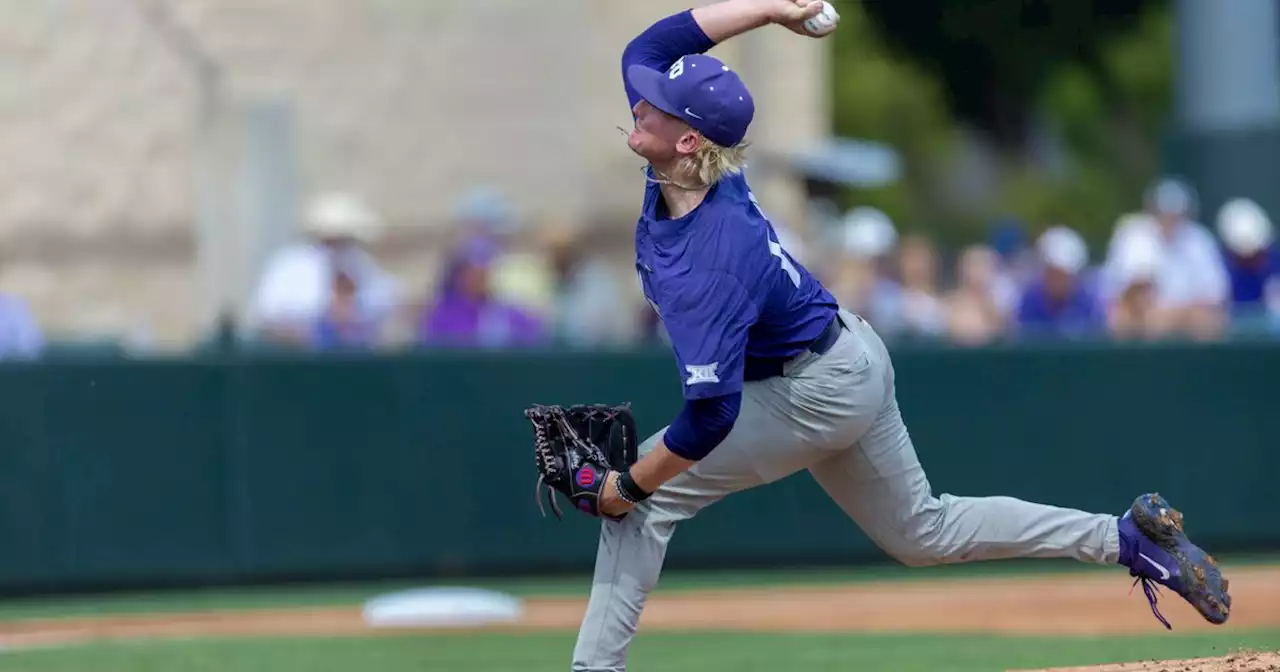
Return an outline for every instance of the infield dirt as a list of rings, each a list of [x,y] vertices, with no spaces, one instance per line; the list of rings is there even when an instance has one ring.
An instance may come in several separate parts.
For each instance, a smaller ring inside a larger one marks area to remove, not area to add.
[[[1157,634],[1165,630],[1152,615],[1140,589],[1133,590],[1123,575],[1086,574],[752,589],[657,592],[647,604],[640,631],[707,629],[766,632],[965,633],[1042,635],[1078,635]],[[246,636],[378,636],[398,630],[368,628],[358,607],[198,612],[0,622],[0,648],[25,648],[106,640]],[[1159,607],[1178,633],[1280,627],[1280,567],[1230,569],[1234,608],[1228,625],[1210,625],[1174,593],[1162,591]],[[1171,672],[1280,671],[1280,655],[1272,653],[1239,653],[1218,658],[1194,661],[1152,661],[1085,668],[1064,668],[1053,672],[1167,670]],[[490,630],[573,630],[578,627],[585,604],[582,598],[540,598],[525,600],[523,617],[516,623],[485,627]]]

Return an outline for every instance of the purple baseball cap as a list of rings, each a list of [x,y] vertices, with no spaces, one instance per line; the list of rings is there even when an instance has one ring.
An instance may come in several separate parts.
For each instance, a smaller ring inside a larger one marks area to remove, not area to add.
[[[638,65],[629,66],[626,72],[627,80],[641,97],[658,109],[683,120],[710,140],[724,147],[733,147],[743,141],[754,114],[753,98],[739,76],[718,59],[704,54],[686,55],[678,60],[665,72]]]

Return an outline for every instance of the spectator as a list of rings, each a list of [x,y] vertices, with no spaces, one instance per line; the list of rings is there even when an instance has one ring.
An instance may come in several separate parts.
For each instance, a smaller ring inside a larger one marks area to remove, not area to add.
[[[619,281],[609,263],[590,252],[580,231],[567,227],[560,227],[549,232],[548,253],[555,272],[557,289],[552,314],[555,334],[559,340],[576,347],[616,346],[634,342],[637,337],[636,313],[625,309],[628,304]]]
[[[1105,314],[1095,287],[1082,276],[1088,261],[1088,249],[1083,239],[1074,230],[1064,227],[1051,227],[1042,234],[1037,242],[1040,265],[1039,276],[1030,283],[1020,299],[1015,328],[1022,337],[1068,338],[1100,334],[1105,328]]]
[[[998,258],[993,250],[983,245],[975,245],[965,248],[961,253],[958,266],[958,286],[948,294],[946,302],[948,336],[951,341],[966,345],[977,345],[989,343],[999,338],[1005,330],[1008,315],[1001,301],[997,299],[997,288]]]
[[[465,241],[478,237],[494,247],[494,256],[488,265],[489,291],[497,301],[520,308],[524,312],[540,316],[551,312],[555,298],[555,272],[541,245],[536,227],[524,225],[509,202],[497,188],[485,185],[471,189],[460,202],[454,214],[457,229],[461,232]]]
[[[423,308],[419,329],[419,342],[428,345],[472,347],[514,347],[541,344],[545,341],[544,327],[535,316],[494,296],[490,282],[490,270],[498,253],[497,244],[483,238],[473,238],[464,242],[446,267],[435,302]]]
[[[1016,310],[1023,289],[1036,275],[1038,268],[1035,251],[1027,247],[1024,221],[1013,217],[1003,217],[989,225],[988,244],[998,256],[994,282],[996,300],[1006,314],[1011,316]]]
[[[0,296],[0,360],[26,360],[38,358],[44,351],[44,339],[39,324],[26,301],[14,295],[5,294]]]
[[[898,259],[901,287],[897,303],[897,329],[901,335],[922,338],[935,338],[945,335],[947,324],[946,308],[939,295],[937,284],[938,268],[937,252],[932,241],[924,236],[913,235],[905,237],[898,251]]]
[[[397,288],[393,279],[381,269],[365,247],[376,235],[383,224],[377,215],[355,196],[339,193],[328,193],[315,198],[307,210],[304,224],[305,238],[274,253],[269,260],[253,297],[250,312],[253,329],[269,340],[301,347],[318,347],[329,340],[320,337],[330,327],[321,325],[336,314],[343,315],[344,322],[355,321],[371,333],[367,340],[374,342],[382,325],[396,309]],[[334,291],[349,292],[348,297]]]
[[[500,239],[514,234],[518,227],[514,211],[510,204],[494,186],[482,185],[470,189],[458,203],[453,215],[457,227],[467,237],[480,237],[488,239]]]
[[[1116,228],[1108,250],[1107,275],[1108,299],[1115,299],[1119,292],[1116,264],[1130,246],[1141,246],[1153,239],[1160,245],[1160,266],[1156,269],[1153,281],[1155,318],[1166,335],[1181,335],[1203,340],[1216,337],[1222,332],[1226,316],[1228,280],[1217,243],[1207,228],[1191,219],[1193,198],[1190,187],[1176,180],[1164,179],[1154,185],[1147,194],[1145,213],[1126,216]]]
[[[1267,322],[1280,318],[1280,251],[1273,245],[1274,233],[1271,221],[1261,207],[1250,199],[1238,198],[1225,203],[1218,213],[1216,226],[1224,247],[1224,255],[1230,280],[1233,319],[1238,322]]]
[[[1131,238],[1116,253],[1111,260],[1111,280],[1114,284],[1114,295],[1107,305],[1106,312],[1108,331],[1115,338],[1122,340],[1150,340],[1162,337],[1168,329],[1161,320],[1156,307],[1156,281],[1164,262],[1162,258],[1164,248],[1157,232],[1149,230],[1135,230]]]
[[[826,275],[830,291],[843,307],[861,316],[879,329],[891,331],[898,322],[901,291],[898,283],[890,278],[888,265],[897,244],[898,236],[892,221],[880,210],[869,207],[859,207],[851,210],[839,224],[836,243],[831,247],[835,257],[829,260]]]
[[[319,350],[371,349],[377,346],[379,338],[379,322],[362,309],[356,281],[350,273],[338,269],[333,272],[331,299],[325,312],[316,322],[310,340],[311,345]]]

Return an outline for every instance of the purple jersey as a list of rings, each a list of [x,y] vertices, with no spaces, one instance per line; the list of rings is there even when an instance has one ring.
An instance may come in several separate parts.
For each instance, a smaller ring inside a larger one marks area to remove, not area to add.
[[[751,192],[744,174],[724,178],[710,189],[702,203],[681,219],[668,218],[658,184],[648,182],[636,233],[637,269],[646,299],[659,315],[671,340],[687,400],[740,393],[750,360],[786,359],[797,355],[822,334],[839,309],[835,298],[780,246],[778,236]],[[705,52],[714,45],[686,11],[658,22],[630,44],[622,60],[623,73],[634,64],[664,72],[685,55]],[[641,96],[627,84],[628,100],[633,110]]]
[[[690,399],[724,395],[742,390],[745,363],[749,358],[780,359],[793,357],[819,336],[838,310],[836,300],[804,267],[793,260],[779,245],[777,235],[754,199],[744,176],[738,175],[718,182],[694,211],[677,220],[663,217],[659,187],[651,183],[646,190],[643,211],[636,230],[637,267],[645,296],[661,318],[669,335],[684,382],[685,397]]]

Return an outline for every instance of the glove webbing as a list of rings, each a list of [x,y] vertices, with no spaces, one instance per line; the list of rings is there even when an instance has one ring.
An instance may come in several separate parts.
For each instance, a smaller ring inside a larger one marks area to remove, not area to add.
[[[539,477],[535,487],[535,501],[538,505],[541,515],[545,517],[545,509],[542,502],[544,493],[557,519],[562,519],[562,513],[554,494],[554,489],[545,485],[546,473],[555,474],[563,468],[562,462],[551,449],[544,418],[547,414],[547,409],[543,407],[527,410],[525,414],[531,420],[534,427],[535,439],[535,464],[539,472]]]
[[[583,440],[562,408],[553,406],[536,406],[525,411],[526,416],[531,419],[535,434],[535,461],[540,473],[535,489],[535,498],[541,514],[545,517],[545,509],[542,503],[544,493],[557,519],[563,519],[561,510],[555,495],[555,489],[544,484],[549,475],[553,480],[558,480],[563,476],[562,471],[567,467],[563,457],[557,455],[552,448],[546,420],[550,418],[558,428],[561,439],[566,443],[565,451],[573,450],[569,444],[586,454],[589,459],[607,467],[609,463],[601,449]]]

